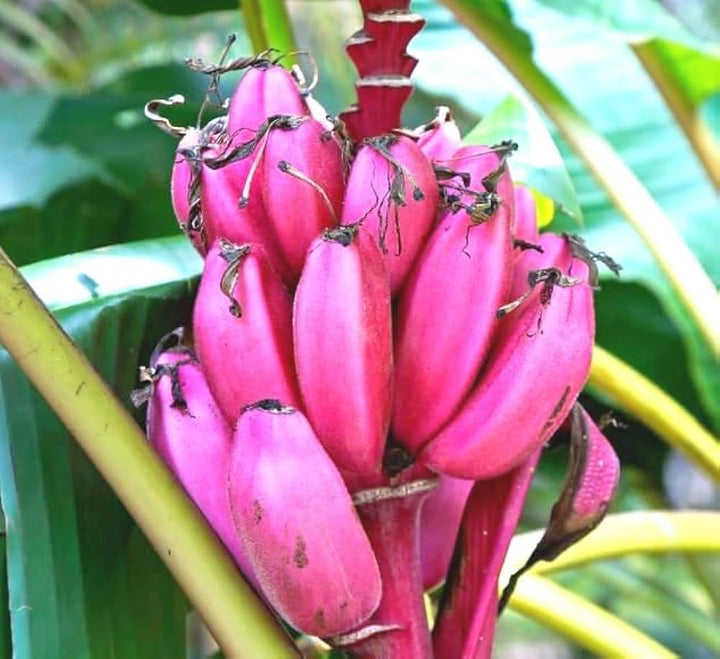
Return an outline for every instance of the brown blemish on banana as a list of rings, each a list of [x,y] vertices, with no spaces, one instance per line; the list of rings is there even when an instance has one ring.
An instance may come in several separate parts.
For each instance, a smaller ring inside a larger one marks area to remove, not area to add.
[[[256,524],[259,524],[262,520],[264,515],[264,511],[260,502],[255,498],[252,503],[253,513],[253,518]]]
[[[297,535],[295,542],[295,547],[293,555],[293,561],[296,567],[300,569],[304,568],[310,563],[307,554],[307,547],[302,535]]]

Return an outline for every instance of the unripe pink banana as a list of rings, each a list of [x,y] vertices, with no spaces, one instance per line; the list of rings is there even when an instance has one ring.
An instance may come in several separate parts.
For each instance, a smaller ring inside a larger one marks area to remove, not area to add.
[[[531,250],[524,253],[516,265],[512,294],[517,301],[503,308],[498,331],[479,381],[456,416],[426,445],[419,457],[420,461],[435,470],[458,477],[479,479],[491,477],[511,469],[547,440],[564,419],[587,378],[594,335],[594,317],[592,291],[588,281],[588,268],[585,262],[573,258],[569,241],[552,234],[544,234],[539,238],[544,254]]]
[[[446,211],[427,243],[401,294],[396,320],[395,345],[395,394],[392,421],[394,437],[413,453],[435,434],[454,414],[470,390],[489,348],[493,331],[497,324],[496,311],[506,300],[510,285],[513,259],[511,236],[512,205],[501,203],[479,224],[463,210]],[[496,169],[499,161],[495,153],[486,151],[466,162],[466,170],[482,189],[481,180]]]
[[[248,139],[251,131],[256,131],[261,124],[273,115],[307,115],[308,111],[297,82],[287,70],[279,65],[267,62],[248,69],[239,82],[230,100],[228,111],[228,133],[233,140],[243,141]]]
[[[535,200],[530,189],[524,186],[516,186],[514,191],[515,197],[515,223],[513,229],[513,238],[517,241],[522,241],[529,244],[537,244],[539,235],[537,220],[537,213]]]
[[[188,351],[171,350],[160,354],[158,359],[150,366],[160,372],[153,384],[147,411],[147,434],[153,446],[209,522],[248,579],[258,586],[246,555],[240,544],[231,516],[227,490],[227,481],[231,449],[232,431],[213,398],[199,364]]]
[[[349,172],[341,220],[342,225],[360,223],[374,236],[384,255],[390,278],[391,293],[396,294],[404,283],[436,219],[438,195],[436,180],[431,164],[412,140],[406,137],[385,136],[380,138],[366,140],[359,150]]]
[[[214,244],[206,258],[194,309],[193,324],[195,346],[211,389],[228,422],[234,424],[244,406],[264,395],[281,397],[297,407],[300,400],[294,370],[292,350],[292,310],[290,298],[280,279],[270,265],[262,249],[255,245],[237,245],[221,239]]]
[[[267,219],[278,243],[279,249],[295,280],[300,276],[309,245],[325,228],[336,225],[342,202],[344,189],[342,157],[339,146],[328,134],[323,125],[309,117],[293,130],[274,130],[269,133],[263,157],[262,182],[262,196]]]
[[[430,122],[419,129],[418,146],[425,156],[432,161],[443,161],[451,157],[462,145],[462,138],[459,128],[453,119],[448,107],[442,106],[437,109],[437,116]]]
[[[202,148],[201,144],[202,132],[196,129],[189,129],[179,142],[172,168],[171,179],[171,200],[173,209],[180,228],[186,234],[203,258],[207,251],[202,214],[200,206],[200,177],[192,172],[202,166]]]
[[[392,348],[390,291],[383,259],[371,235],[360,226],[343,226],[326,232],[311,245],[295,296],[293,323],[296,367],[306,413],[325,448],[338,466],[343,470],[368,474],[379,473],[390,418],[392,387]]]
[[[282,405],[277,401],[261,401],[245,409],[237,423],[229,479],[230,502],[235,525],[264,594],[277,611],[295,628],[309,634],[326,637],[343,633],[358,626],[373,613],[380,601],[381,585],[378,565],[339,471],[325,451],[302,413]]]
[[[452,478],[441,474],[438,486],[426,499],[421,510],[420,533],[420,551],[424,590],[429,590],[436,587],[445,580],[452,555],[465,504],[475,481]]]

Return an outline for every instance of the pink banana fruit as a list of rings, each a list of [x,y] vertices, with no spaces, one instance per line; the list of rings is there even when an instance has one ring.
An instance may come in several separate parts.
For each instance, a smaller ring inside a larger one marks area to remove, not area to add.
[[[239,82],[230,100],[228,111],[228,132],[233,141],[245,141],[265,120],[274,115],[308,115],[308,110],[298,84],[289,72],[282,66],[266,61],[248,69]]]
[[[390,291],[383,259],[371,235],[361,227],[345,226],[327,231],[312,243],[295,295],[293,325],[296,367],[306,413],[327,452],[341,469],[369,475],[379,473],[390,419],[392,388],[392,348]]]
[[[171,177],[171,200],[173,209],[180,228],[186,234],[202,257],[207,251],[202,233],[202,218],[199,218],[193,226],[189,226],[192,202],[196,203],[199,211],[200,197],[193,199],[193,167],[200,166],[201,149],[200,145],[201,131],[190,128],[179,142],[172,168]],[[197,186],[195,190],[199,192]]]
[[[420,552],[424,590],[430,590],[438,586],[445,580],[452,556],[458,531],[467,499],[474,484],[472,480],[457,479],[441,474],[438,486],[426,499],[421,509],[420,532]]]
[[[194,307],[193,324],[195,346],[211,389],[228,422],[234,424],[244,406],[264,395],[281,397],[297,407],[300,398],[294,371],[292,349],[292,310],[290,298],[280,279],[271,266],[261,248],[255,245],[236,245],[220,238],[212,247],[207,255]]]
[[[502,309],[498,333],[478,382],[455,417],[425,446],[419,457],[420,461],[435,470],[458,477],[475,479],[492,477],[513,468],[547,440],[564,419],[587,378],[594,335],[594,309],[586,262],[573,257],[570,243],[564,238],[544,233],[539,239],[544,252],[526,251],[517,263],[511,296],[518,299]]]
[[[203,373],[192,353],[186,350],[163,351],[151,366],[160,373],[153,383],[147,411],[147,434],[154,448],[204,515],[247,578],[257,587],[257,582],[238,537],[232,520],[227,492],[227,480],[232,441],[232,431],[212,396]]]
[[[364,141],[358,152],[349,173],[340,223],[346,225],[361,223],[375,238],[385,258],[390,278],[391,293],[396,294],[403,285],[435,222],[438,197],[437,185],[431,164],[411,139],[389,135]]]
[[[262,168],[262,196],[268,222],[278,244],[279,249],[292,274],[295,282],[300,275],[309,245],[325,228],[336,225],[342,203],[344,188],[342,158],[339,146],[328,134],[322,124],[308,117],[297,128],[290,130],[274,130],[269,133],[263,156]]]
[[[395,343],[395,391],[392,425],[395,438],[413,453],[438,432],[457,410],[471,388],[490,346],[493,331],[497,324],[496,311],[506,300],[510,287],[513,258],[511,236],[512,206],[501,202],[485,220],[475,226],[474,219],[462,210],[446,211],[427,243],[400,296],[396,320]],[[498,155],[489,151],[480,151],[480,155],[467,161],[466,171],[482,190],[481,180],[495,170],[499,162]],[[502,174],[500,186],[512,185],[507,174]],[[463,194],[462,198],[467,205],[474,203],[471,195]]]
[[[529,188],[522,186],[517,186],[514,191],[515,195],[515,223],[513,229],[513,238],[517,241],[524,241],[522,243],[537,244],[539,236],[539,232],[537,222],[537,213],[535,201]]]
[[[442,106],[437,109],[437,116],[430,122],[419,129],[417,145],[426,157],[434,162],[449,159],[462,145],[462,138],[459,128],[453,119],[448,107]]]
[[[382,590],[378,565],[339,471],[325,451],[302,413],[272,400],[265,400],[247,407],[238,420],[229,476],[229,496],[235,527],[265,596],[283,618],[300,631],[323,637],[341,634],[355,628],[368,618],[378,606]]]

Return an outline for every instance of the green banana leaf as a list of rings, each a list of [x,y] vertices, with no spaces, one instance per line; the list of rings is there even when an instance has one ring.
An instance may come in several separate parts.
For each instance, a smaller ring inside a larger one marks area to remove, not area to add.
[[[176,659],[185,655],[185,615],[189,607],[183,594],[107,485],[4,350],[0,355],[0,494],[7,523],[7,577],[14,657],[18,659],[96,658],[145,659],[150,656]],[[189,318],[193,289],[200,262],[182,236],[171,239],[119,246],[33,265],[23,272],[37,286],[66,330],[125,402],[136,383],[138,365],[146,361],[155,339]]]
[[[180,63],[167,66],[147,67],[124,74],[89,93],[72,94],[49,91],[0,90],[0,137],[6,151],[0,165],[0,243],[18,265],[110,244],[176,234],[177,226],[172,214],[169,191],[169,173],[177,141],[159,130],[143,117],[144,103],[153,98],[164,98],[181,91],[187,96],[187,107],[173,108],[167,115],[180,126],[193,124],[208,82],[205,76],[192,72]]]
[[[240,0],[203,0],[201,3],[196,0],[138,0],[145,6],[150,9],[159,13],[175,16],[188,16],[213,11],[230,10],[240,8]]]

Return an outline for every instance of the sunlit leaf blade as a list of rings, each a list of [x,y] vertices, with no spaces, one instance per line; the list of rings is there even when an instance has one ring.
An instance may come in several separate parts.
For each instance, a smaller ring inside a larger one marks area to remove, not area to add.
[[[0,492],[7,521],[8,576],[14,655],[20,659],[119,657],[143,659],[150,656],[171,659],[184,656],[186,599],[105,483],[5,352],[0,357]],[[177,255],[168,257],[165,274],[150,271],[145,287],[136,277],[124,290],[117,284],[121,270],[114,266],[112,249],[107,274],[97,273],[99,287],[113,292],[94,299],[86,290],[86,302],[61,306],[71,298],[59,291],[55,304],[55,315],[124,401],[136,381],[137,365],[146,360],[155,338],[188,319],[197,261],[182,262]],[[135,246],[136,260],[131,259],[132,246],[119,247],[127,273],[153,259],[174,253],[167,243],[159,247],[150,242]],[[60,283],[77,272],[72,258],[35,265],[27,275],[38,282],[54,269]],[[81,268],[97,256],[80,255]]]
[[[74,95],[59,92],[17,91],[0,91],[0,134],[5,156],[0,163],[0,242],[16,264],[22,265],[42,259],[110,244],[174,234],[178,231],[172,215],[169,191],[169,172],[176,145],[175,140],[158,130],[143,115],[143,104],[152,98],[163,98],[182,90],[188,103],[167,114],[180,127],[193,124],[208,82],[207,77],[191,71],[182,64],[136,69],[119,76],[92,92]]]
[[[695,46],[702,45],[703,41],[717,39],[720,32],[720,20],[714,27],[710,19],[714,3],[691,0],[666,0],[662,3],[658,0],[634,0],[630,2],[607,2],[603,0],[576,0],[569,2],[562,0],[540,0],[541,3],[555,10],[583,20],[599,29],[610,30],[621,35],[626,39],[636,41],[651,38],[662,38]],[[705,31],[692,30],[692,23],[698,24],[700,5],[707,7],[707,17],[704,23]],[[685,16],[690,17],[695,9],[695,15],[687,25],[682,21]],[[689,7],[691,12],[685,12]]]
[[[573,218],[577,223],[582,224],[582,213],[573,186],[557,147],[536,110],[515,96],[509,96],[484,116],[482,120],[463,138],[466,144],[494,144],[510,138],[520,146],[511,158],[510,165],[514,181],[525,183],[554,201],[557,207]]]

